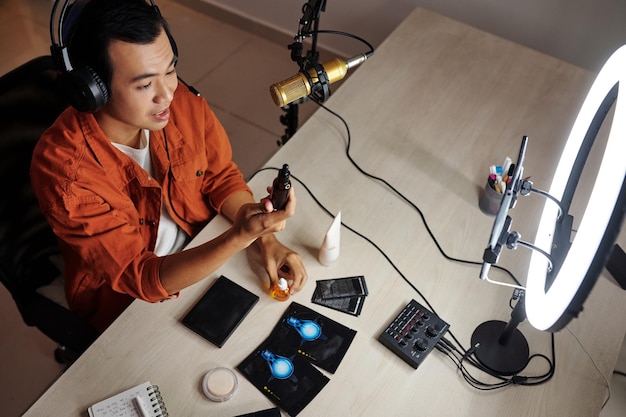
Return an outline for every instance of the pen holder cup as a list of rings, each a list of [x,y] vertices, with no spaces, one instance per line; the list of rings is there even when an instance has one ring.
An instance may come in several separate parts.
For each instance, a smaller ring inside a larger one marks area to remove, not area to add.
[[[481,211],[485,214],[493,216],[497,214],[497,213],[500,208],[501,202],[504,194],[498,192],[491,187],[487,181],[484,189],[481,193],[479,200],[479,207]]]

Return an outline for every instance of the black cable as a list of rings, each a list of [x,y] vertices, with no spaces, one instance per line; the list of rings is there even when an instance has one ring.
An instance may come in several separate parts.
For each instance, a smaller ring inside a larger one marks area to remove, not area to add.
[[[542,354],[535,354],[529,357],[529,362],[535,357],[543,358],[547,361],[549,365],[549,369],[544,375],[534,376],[530,377],[526,376],[526,380],[532,380],[529,382],[523,382],[518,385],[533,386],[540,385],[549,381],[554,376],[556,368],[555,341],[554,333],[551,333],[551,349],[552,361],[546,356]]]
[[[351,38],[357,40],[366,45],[369,49],[369,51],[365,53],[368,58],[374,54],[374,48],[372,44],[363,38],[353,34],[341,31],[333,30],[316,30],[318,31],[299,32],[299,35],[303,37],[312,37],[316,34],[329,34],[343,36]]]
[[[514,375],[510,378],[506,378],[484,367],[477,361],[471,357],[476,347],[475,346],[466,351],[463,346],[448,328],[448,332],[459,348],[444,338],[435,347],[454,362],[464,378],[472,387],[482,390],[492,390],[502,388],[511,385],[519,385],[532,386],[542,384],[550,380],[554,375],[556,363],[554,334],[551,334],[552,361],[546,356],[542,354],[536,354],[529,357],[527,364],[534,358],[543,358],[549,363],[549,369],[544,375],[531,376]],[[417,211],[429,235],[443,257],[448,260],[461,263],[475,265],[482,265],[482,262],[464,260],[450,256],[444,251],[431,230],[422,211],[410,200],[384,179],[373,175],[362,169],[350,155],[351,135],[348,124],[342,117],[319,102],[314,100],[318,105],[336,117],[344,124],[348,136],[346,150],[346,156],[356,169],[365,176],[383,183],[408,204]],[[375,242],[349,226],[342,221],[342,226],[368,242],[381,254],[408,285],[418,294],[433,313],[438,315],[435,309],[421,292],[399,269],[389,257]],[[463,361],[501,381],[494,384],[485,383],[472,376],[463,364]],[[317,198],[307,185],[295,176],[291,175],[309,194],[320,208],[331,217],[335,217]],[[519,286],[519,283],[513,274],[505,268],[494,265],[494,267],[508,273]],[[279,170],[274,167],[265,167],[252,174],[250,181],[257,173],[267,170]]]
[[[409,281],[407,277],[403,274],[395,264],[383,250],[373,241],[369,238],[348,225],[342,221],[341,225],[350,231],[366,241],[376,249],[388,262],[392,267],[412,289],[416,291],[433,313],[437,314],[436,312],[425,297],[413,283]],[[332,218],[332,217],[336,216],[321,203],[305,183],[295,176],[294,176],[292,171],[290,178],[295,180],[302,186],[321,209]],[[279,170],[279,168],[273,167],[266,167],[258,170],[250,176],[250,181],[258,173],[268,170]]]
[[[442,256],[448,260],[464,264],[477,265],[482,265],[482,262],[470,261],[457,258],[448,255],[443,249],[430,228],[426,219],[421,209],[387,181],[380,177],[371,174],[362,169],[352,157],[350,153],[351,141],[351,133],[347,122],[337,113],[328,108],[321,103],[316,101],[319,106],[339,119],[343,124],[347,132],[347,138],[346,155],[349,160],[356,169],[365,176],[380,182],[384,184],[403,200],[417,211],[429,235]],[[538,376],[526,377],[515,376],[511,378],[511,382],[520,385],[538,385],[546,382],[551,379],[554,374],[555,368],[555,351],[554,334],[552,334],[552,361],[544,355],[538,354],[534,355],[529,358],[529,362],[533,357],[542,357],[548,362],[550,369],[546,374]],[[421,293],[416,288],[393,264],[386,255],[384,255],[404,280],[422,297],[433,313],[437,314],[430,304]],[[507,273],[513,280],[516,284],[521,285],[516,278],[508,269],[493,264],[494,268],[499,269]],[[474,361],[473,366],[479,366],[482,370],[495,377],[499,376]],[[449,329],[448,332],[461,349],[465,350],[462,345]],[[463,356],[467,361],[467,351]]]
[[[351,38],[359,41],[366,45],[370,50],[369,51],[364,54],[366,54],[368,58],[373,55],[374,51],[374,48],[371,43],[370,43],[366,40],[356,35],[340,31],[332,30],[318,30],[318,33],[325,33],[330,34],[339,35]]]
[[[545,374],[534,376],[527,376],[517,374],[506,378],[486,368],[470,356],[477,347],[473,347],[465,353],[460,351],[450,342],[443,337],[440,341],[438,350],[448,356],[454,356],[457,367],[466,381],[475,388],[480,389],[491,389],[502,388],[509,385],[532,386],[543,384],[550,380],[554,375],[556,365],[555,360],[555,351],[554,334],[552,334],[552,353],[553,359],[552,361],[544,355],[540,354],[533,355],[528,359],[527,366],[533,358],[541,358],[545,359],[549,366],[549,370]],[[468,362],[474,367],[501,381],[492,384],[483,382],[472,376],[467,369],[463,366],[463,362]]]
[[[548,363],[550,367],[549,371],[545,374],[537,376],[525,376],[515,375],[510,378],[505,378],[486,368],[472,357],[475,347],[466,351],[458,340],[450,330],[447,331],[457,344],[458,348],[444,337],[441,339],[440,344],[445,344],[450,352],[454,351],[459,357],[454,357],[454,354],[449,354],[438,347],[437,349],[455,361],[463,377],[472,387],[482,390],[491,390],[505,387],[511,385],[538,385],[547,381],[552,378],[555,368],[554,364],[555,362],[554,335],[552,333],[552,361],[544,355],[540,354],[535,354],[530,357],[528,362],[536,357],[544,358]],[[342,221],[341,225],[369,243],[384,257],[393,268],[410,287],[416,291],[433,313],[437,314],[434,308],[419,290],[399,269],[384,251],[374,242]],[[478,369],[501,381],[501,382],[494,384],[485,383],[472,376],[471,374],[463,364],[464,361]],[[323,211],[332,218],[334,214],[324,206],[306,184],[292,173],[290,177],[300,184],[320,208]],[[258,173],[269,170],[274,170],[278,172],[279,168],[273,167],[265,167],[258,170],[251,175],[250,180],[255,177]]]
[[[491,390],[505,387],[513,383],[511,379],[507,379],[500,376],[494,376],[501,382],[493,383],[486,383],[475,378],[463,364],[463,362],[467,362],[481,370],[481,365],[476,363],[471,356],[476,348],[475,346],[466,352],[461,352],[447,340],[441,339],[435,348],[446,355],[455,364],[465,381],[474,388],[481,390]]]
[[[429,235],[442,256],[446,259],[455,262],[473,265],[482,265],[482,262],[465,260],[449,256],[443,249],[431,230],[421,209],[398,190],[383,178],[370,174],[360,167],[350,154],[351,140],[351,135],[349,127],[344,118],[321,103],[316,101],[316,103],[322,108],[339,119],[343,124],[347,132],[347,137],[346,156],[353,165],[359,172],[368,177],[384,184],[409,205],[417,211]],[[493,268],[506,272],[513,280],[516,284],[520,285],[520,284],[516,277],[507,269],[493,264]]]

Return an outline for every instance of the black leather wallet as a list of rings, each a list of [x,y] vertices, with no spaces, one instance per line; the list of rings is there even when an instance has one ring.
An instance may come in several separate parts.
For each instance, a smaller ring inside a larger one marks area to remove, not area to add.
[[[184,325],[217,346],[221,348],[259,299],[259,297],[224,276],[220,276],[181,321]]]

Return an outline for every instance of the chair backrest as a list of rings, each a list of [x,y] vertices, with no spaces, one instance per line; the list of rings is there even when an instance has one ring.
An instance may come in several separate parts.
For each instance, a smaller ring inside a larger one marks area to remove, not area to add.
[[[39,295],[36,289],[49,283],[61,274],[53,261],[60,253],[56,238],[40,210],[31,185],[29,173],[33,149],[45,129],[50,126],[67,105],[56,83],[57,72],[50,56],[43,56],[30,61],[0,78],[0,177],[3,181],[3,197],[0,201],[0,280],[11,293],[26,324],[36,327],[60,344],[68,344],[75,349],[82,350],[98,335],[87,326],[78,332],[73,326],[84,324],[64,308]],[[81,333],[85,328],[89,335],[87,342],[83,341]]]
[[[0,204],[0,278],[15,298],[22,292],[29,292],[33,289],[49,283],[58,273],[50,258],[59,252],[56,239],[41,212],[31,186],[29,172],[32,152],[35,145],[44,130],[51,125],[66,105],[57,90],[56,75],[51,58],[47,56],[34,59],[0,78],[0,176],[3,180],[5,192]]]

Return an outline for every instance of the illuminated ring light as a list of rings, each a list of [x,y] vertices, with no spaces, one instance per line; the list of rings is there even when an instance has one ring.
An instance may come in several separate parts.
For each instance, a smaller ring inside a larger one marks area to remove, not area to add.
[[[624,181],[626,171],[626,92],[620,92],[620,86],[626,88],[626,45],[618,49],[608,60],[596,78],[586,98],[575,122],[557,167],[549,193],[560,201],[572,194],[578,182],[569,180],[573,170],[583,171],[578,160],[582,157],[586,160],[590,147],[605,116],[615,100],[614,115],[602,161],[588,202],[571,246],[550,285],[546,287],[548,263],[545,256],[534,251],[531,256],[526,284],[526,311],[529,322],[538,330],[559,331],[582,310],[582,306],[607,260],[621,226],[626,200],[626,189]],[[552,247],[558,213],[557,205],[547,200],[540,220],[534,245],[550,253]]]

